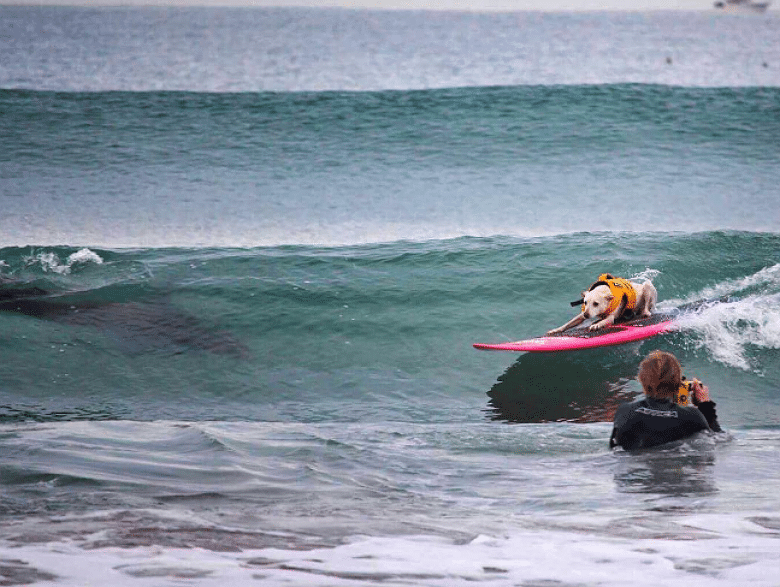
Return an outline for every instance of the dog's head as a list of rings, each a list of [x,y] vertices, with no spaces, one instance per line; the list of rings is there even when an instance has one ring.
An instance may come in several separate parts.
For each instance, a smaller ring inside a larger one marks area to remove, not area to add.
[[[604,316],[608,313],[611,302],[615,299],[607,285],[599,285],[591,290],[583,292],[583,302],[582,311],[586,319]]]

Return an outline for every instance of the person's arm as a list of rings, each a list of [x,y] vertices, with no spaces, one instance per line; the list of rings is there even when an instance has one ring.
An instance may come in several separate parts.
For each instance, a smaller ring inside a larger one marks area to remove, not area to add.
[[[702,384],[698,380],[694,380],[693,385],[693,395],[692,402],[704,416],[711,430],[715,432],[723,432],[718,422],[716,410],[716,404],[711,400],[708,387]]]
[[[616,411],[614,419],[613,428],[609,444],[611,449],[617,446],[622,446],[622,443],[625,439],[628,421],[636,402],[621,404]]]
[[[617,432],[617,428],[613,427],[613,429],[609,442],[609,444],[610,450],[618,445],[616,440]]]

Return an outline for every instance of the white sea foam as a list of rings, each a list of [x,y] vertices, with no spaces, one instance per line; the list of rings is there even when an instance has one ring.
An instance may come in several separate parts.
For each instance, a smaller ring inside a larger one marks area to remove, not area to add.
[[[780,349],[780,265],[773,265],[740,279],[726,280],[693,293],[684,300],[669,301],[672,305],[707,299],[719,300],[705,305],[696,312],[684,316],[679,322],[680,328],[697,334],[696,345],[705,348],[714,359],[726,365],[747,370],[761,370],[761,366],[751,357],[750,348],[769,349]]]
[[[660,585],[712,586],[775,586],[780,553],[777,547],[777,529],[763,525],[761,516],[736,518],[728,515],[702,515],[669,521],[670,537],[615,536],[576,529],[518,529],[502,535],[481,534],[465,542],[427,535],[395,536],[355,536],[335,548],[296,549],[264,548],[232,552],[152,546],[132,548],[100,548],[83,550],[69,541],[52,545],[34,544],[0,550],[7,569],[17,568],[33,576],[55,576],[54,585],[67,586],[109,584],[114,587],[175,585],[186,579],[188,585],[341,586],[356,585],[409,585],[439,587],[465,585],[505,586],[524,584],[550,584],[651,587]]]
[[[751,357],[749,351],[751,347],[767,349],[780,349],[780,294],[751,296],[740,300],[712,304],[693,314],[685,316],[680,322],[681,328],[695,332],[698,337],[698,345],[708,351],[714,359],[727,365],[747,370],[751,369],[760,370],[761,368]]]
[[[692,302],[703,299],[716,299],[728,296],[738,295],[747,290],[754,290],[757,288],[769,288],[776,291],[780,288],[780,264],[776,264],[762,269],[750,275],[738,279],[726,280],[690,294],[683,302]]]
[[[646,269],[642,271],[631,277],[631,279],[636,281],[641,282],[648,280],[652,281],[652,280],[656,279],[661,272],[658,270],[650,268],[646,268]]]
[[[49,251],[43,251],[31,254],[24,259],[28,266],[38,266],[46,273],[50,272],[65,275],[69,274],[74,266],[92,263],[99,265],[103,263],[103,259],[96,253],[87,248],[83,248],[71,254],[63,261],[57,253]]]
[[[79,263],[89,263],[102,264],[103,260],[99,255],[86,248],[83,248],[78,251],[68,256],[67,263],[68,266],[72,266]]]

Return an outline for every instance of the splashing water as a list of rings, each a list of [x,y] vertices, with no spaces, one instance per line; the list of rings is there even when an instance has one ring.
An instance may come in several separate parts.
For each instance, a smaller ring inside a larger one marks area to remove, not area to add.
[[[74,266],[81,264],[94,263],[99,265],[103,263],[103,259],[97,254],[87,248],[82,248],[68,256],[64,262],[60,258],[55,252],[40,252],[29,255],[25,259],[27,266],[40,266],[44,273],[52,272],[62,275],[68,275]]]
[[[773,265],[738,280],[727,280],[703,290],[688,298],[710,299],[718,297],[722,300],[707,304],[694,314],[684,316],[680,321],[680,327],[691,330],[699,336],[697,343],[700,348],[704,348],[716,360],[728,366],[760,372],[762,368],[751,354],[751,348],[766,349],[780,349],[780,265]]]

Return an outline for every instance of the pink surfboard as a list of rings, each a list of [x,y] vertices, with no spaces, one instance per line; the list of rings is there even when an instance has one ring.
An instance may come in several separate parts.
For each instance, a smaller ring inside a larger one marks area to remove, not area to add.
[[[587,326],[569,330],[563,333],[512,342],[490,344],[474,343],[474,347],[481,350],[498,350],[520,352],[555,352],[587,349],[622,344],[646,339],[671,330],[674,322],[674,316],[667,314],[658,314],[648,318],[630,321],[595,331],[589,331]]]

